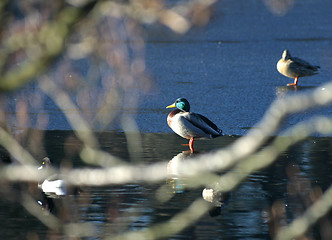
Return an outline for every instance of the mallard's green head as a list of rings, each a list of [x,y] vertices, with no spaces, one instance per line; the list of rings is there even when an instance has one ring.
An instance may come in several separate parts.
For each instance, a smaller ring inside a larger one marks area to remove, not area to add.
[[[167,108],[175,108],[175,107],[183,111],[188,112],[190,111],[190,105],[188,101],[184,98],[178,98],[173,104],[166,107]]]

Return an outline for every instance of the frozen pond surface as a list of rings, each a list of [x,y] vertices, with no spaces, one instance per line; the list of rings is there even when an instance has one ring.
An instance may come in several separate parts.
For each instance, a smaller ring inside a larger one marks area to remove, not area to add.
[[[262,1],[221,1],[218,5],[218,10],[213,20],[206,28],[193,30],[185,37],[169,39],[153,38],[147,43],[147,62],[153,73],[158,86],[158,91],[144,99],[144,108],[151,111],[141,111],[138,116],[140,128],[144,131],[157,131],[165,132],[169,131],[164,123],[160,124],[160,108],[171,103],[178,97],[185,97],[190,101],[193,111],[199,112],[207,116],[223,129],[226,134],[242,135],[260,119],[273,101],[288,94],[299,93],[311,90],[331,80],[332,66],[332,17],[330,13],[332,6],[332,2],[322,1],[296,1],[294,7],[284,16],[275,15],[267,9]],[[282,51],[287,48],[294,55],[321,66],[320,74],[310,77],[300,78],[298,88],[285,86],[293,80],[283,76],[277,72],[276,63],[281,57]],[[289,120],[287,124],[290,125],[313,114],[309,112]],[[143,120],[153,118],[152,125],[144,126]],[[332,110],[326,109],[319,112],[325,114]]]
[[[138,108],[134,110],[130,105],[123,108],[125,114],[134,115],[137,121],[138,129],[143,133],[152,132],[167,133],[171,132],[166,123],[166,117],[169,111],[166,107],[179,97],[186,97],[191,104],[191,110],[205,115],[223,129],[224,133],[230,135],[244,135],[255,124],[259,121],[274,100],[290,94],[296,94],[312,90],[332,80],[332,2],[321,0],[295,1],[284,14],[276,14],[264,3],[269,1],[236,1],[227,0],[219,1],[215,8],[214,15],[210,23],[203,28],[194,28],[185,35],[161,34],[160,30],[153,27],[147,29],[148,33],[146,41],[146,66],[154,81],[154,87],[144,95],[140,96]],[[286,48],[295,56],[302,58],[311,63],[322,66],[319,74],[311,77],[300,78],[298,88],[285,86],[294,80],[285,77],[278,73],[276,67],[277,62]],[[45,108],[45,113],[49,115],[49,122],[46,128],[50,130],[67,130],[72,129],[61,112],[52,101],[46,101]],[[325,108],[315,112],[309,111],[292,117],[286,120],[285,127],[290,126],[317,113],[325,115],[331,113],[331,108]],[[85,74],[87,66],[87,62],[77,60],[76,65]],[[96,109],[83,109],[93,115]],[[115,130],[123,131],[120,126],[115,126]],[[110,125],[108,130],[113,130],[115,125]],[[32,86],[28,85],[24,91],[28,91]],[[30,113],[33,119],[37,113]],[[19,127],[19,123],[11,122]],[[72,114],[72,109],[67,110]],[[95,130],[100,130],[97,125]]]

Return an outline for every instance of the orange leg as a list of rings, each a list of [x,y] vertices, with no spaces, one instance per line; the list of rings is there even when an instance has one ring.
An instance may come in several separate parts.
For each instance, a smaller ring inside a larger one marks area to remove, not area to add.
[[[194,138],[191,138],[189,142],[189,147],[192,153],[194,153],[193,142],[194,144]]]
[[[295,77],[294,82],[295,83],[290,83],[286,85],[288,86],[297,86],[297,84],[299,77]]]

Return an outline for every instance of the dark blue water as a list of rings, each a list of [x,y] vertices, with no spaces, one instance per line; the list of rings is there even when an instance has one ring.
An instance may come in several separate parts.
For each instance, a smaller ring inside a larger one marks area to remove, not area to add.
[[[9,188],[1,188],[0,213],[1,226],[0,231],[3,239],[23,239],[31,236],[37,236],[41,239],[64,236],[63,231],[51,230],[35,218],[21,206],[24,199],[19,191],[31,194],[33,201],[43,205],[45,216],[50,212],[60,220],[66,223],[85,223],[89,239],[93,239],[113,236],[127,230],[138,231],[170,219],[187,207],[193,202],[202,198],[202,192],[205,186],[192,187],[174,168],[177,161],[185,161],[193,157],[183,152],[188,147],[180,145],[185,141],[173,135],[152,133],[142,135],[143,139],[142,144],[143,148],[142,159],[138,161],[145,164],[158,161],[168,161],[168,168],[169,178],[157,183],[145,183],[141,182],[97,187],[80,187],[80,193],[75,195],[70,191],[67,196],[47,199],[37,187],[37,183],[9,185]],[[271,219],[271,208],[277,203],[281,204],[286,210],[283,216],[288,223],[301,213],[307,206],[310,195],[315,188],[323,191],[329,187],[332,179],[331,138],[310,138],[305,141],[296,145],[283,153],[273,165],[266,169],[253,173],[234,191],[221,203],[218,198],[210,205],[211,209],[197,221],[169,239],[268,239],[273,230]],[[67,141],[73,134],[65,131],[46,132],[49,140],[46,144],[47,154],[53,161],[55,166],[59,165],[64,156],[64,150],[74,146]],[[127,161],[131,161],[127,149],[126,139],[123,134],[115,133],[102,133],[99,138],[103,149],[120,157]],[[196,141],[196,147],[198,152],[195,156],[233,143],[239,137],[229,137],[225,136],[209,141]],[[84,167],[83,163],[78,159],[73,158],[73,167]],[[316,239],[320,239],[321,233],[316,230],[310,232]],[[168,200],[160,201],[161,187]],[[276,221],[281,226],[286,223]],[[298,186],[297,190],[291,187]]]

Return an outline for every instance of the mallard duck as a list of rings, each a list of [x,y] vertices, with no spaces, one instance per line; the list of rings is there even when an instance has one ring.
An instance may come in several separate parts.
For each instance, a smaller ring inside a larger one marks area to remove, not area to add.
[[[303,60],[295,57],[291,57],[291,56],[288,50],[287,49],[282,53],[282,58],[278,61],[277,66],[277,70],[282,74],[287,77],[292,78],[294,78],[294,83],[292,83],[286,84],[289,86],[296,86],[298,81],[299,77],[310,76],[318,73],[319,66],[314,66]]]
[[[184,98],[178,98],[173,104],[166,107],[167,108],[178,108],[169,113],[167,118],[167,122],[169,126],[175,133],[184,138],[190,139],[189,144],[190,152],[194,152],[193,144],[195,138],[209,138],[209,139],[218,137],[222,135],[222,130],[220,129],[212,122],[207,118],[200,114],[190,112],[190,105],[188,101]]]

